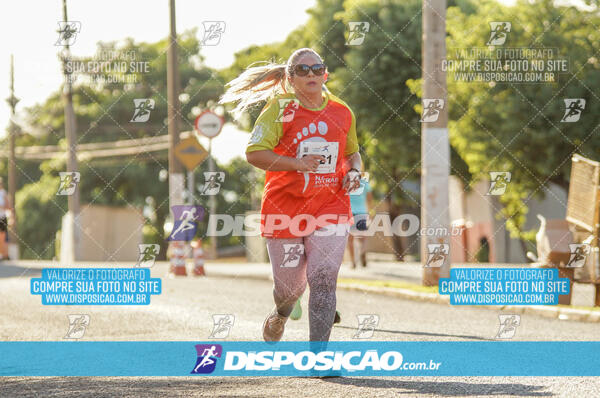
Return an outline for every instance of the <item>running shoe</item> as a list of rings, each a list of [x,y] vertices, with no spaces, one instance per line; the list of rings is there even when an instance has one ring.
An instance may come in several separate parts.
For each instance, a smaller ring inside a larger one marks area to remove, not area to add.
[[[265,320],[263,324],[263,337],[266,342],[276,342],[280,340],[283,334],[284,330],[284,326],[286,322],[288,317],[284,317],[278,313],[276,307],[269,314]]]
[[[299,298],[296,302],[292,311],[290,315],[290,319],[294,320],[298,320],[301,318],[302,314],[301,302],[301,298]],[[341,316],[340,311],[336,310],[334,318],[334,324],[342,322],[341,321]]]
[[[290,319],[294,320],[298,320],[301,318],[302,314],[301,301],[301,296],[296,302],[292,311],[290,315]]]
[[[341,321],[341,315],[339,311],[337,310],[336,310],[333,324],[340,323]]]

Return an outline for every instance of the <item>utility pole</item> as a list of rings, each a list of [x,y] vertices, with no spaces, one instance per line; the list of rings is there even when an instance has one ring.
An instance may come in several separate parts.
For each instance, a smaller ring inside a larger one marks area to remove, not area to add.
[[[449,192],[448,183],[450,167],[450,152],[447,125],[448,118],[447,103],[446,73],[441,70],[441,63],[446,57],[445,37],[446,33],[446,0],[423,0],[423,38],[422,42],[423,74],[423,99],[438,99],[444,101],[436,121],[422,122],[422,143],[421,200],[421,227],[425,231],[448,231],[443,235],[434,235],[422,234],[420,238],[421,242],[421,263],[426,264],[432,250],[430,245],[438,244],[448,245],[433,250],[447,252],[442,267],[423,267],[422,284],[428,286],[438,285],[439,277],[449,277],[450,261],[449,246],[450,242],[449,203]]]
[[[179,96],[180,84],[177,57],[178,50],[177,45],[176,20],[175,7],[175,0],[169,0],[170,24],[170,31],[167,55],[167,79],[168,101],[168,120],[169,152],[168,156],[169,166],[169,206],[178,205],[183,204],[184,178],[183,169],[175,154],[175,148],[179,141]]]
[[[184,204],[183,193],[184,195],[185,182],[182,165],[177,158],[175,150],[180,140],[179,131],[179,95],[180,85],[177,56],[178,50],[176,27],[176,21],[175,0],[169,0],[170,30],[167,54],[167,71],[168,125],[169,147],[168,151],[169,191],[169,206],[180,205]],[[187,275],[185,264],[185,252],[186,243],[180,242],[171,242],[171,272],[175,275],[179,275],[183,276]],[[173,226],[176,220],[174,218]]]
[[[210,254],[212,259],[216,259],[218,256],[217,237],[214,231],[210,231],[212,236],[210,238]],[[212,152],[212,143],[213,139],[209,138],[209,172],[212,174],[215,170],[215,163]],[[216,195],[210,195],[209,200],[209,208],[210,214],[216,214]]]
[[[71,58],[70,51],[70,46],[67,39],[62,55],[63,67],[63,73],[65,81],[63,93],[64,103],[65,127],[65,133],[67,144],[68,155],[67,160],[67,172],[74,173],[78,171],[76,129],[76,122],[72,98],[72,72],[67,68]],[[74,192],[68,196],[68,211],[66,217],[68,225],[62,232],[67,235],[66,239],[62,238],[63,245],[61,247],[61,261],[72,263],[81,257],[79,252],[80,240],[79,215],[80,210],[79,195],[79,187],[76,182]],[[63,0],[63,19],[66,25],[68,20],[66,0]]]
[[[19,101],[14,92],[14,59],[11,53],[10,64],[10,95],[6,100],[10,107],[11,111],[11,122],[9,126],[9,148],[8,171],[8,191],[10,203],[13,209],[12,214],[12,218],[13,224],[11,228],[8,228],[9,240],[13,244],[17,242],[17,233],[16,210],[15,212],[16,204],[15,200],[16,190],[16,172],[15,145],[16,135],[18,131],[18,126],[14,121],[16,105]]]

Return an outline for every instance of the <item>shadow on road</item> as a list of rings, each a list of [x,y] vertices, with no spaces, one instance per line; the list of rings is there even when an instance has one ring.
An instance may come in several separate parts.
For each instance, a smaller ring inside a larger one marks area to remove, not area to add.
[[[359,386],[362,388],[374,388],[401,389],[401,394],[414,394],[418,396],[422,394],[436,394],[436,396],[446,396],[450,397],[457,396],[506,396],[543,397],[554,396],[553,392],[541,391],[546,387],[539,385],[531,385],[516,383],[474,383],[447,381],[407,381],[376,378],[337,378],[323,379],[327,382],[345,385]]]
[[[496,341],[493,339],[480,337],[480,336],[465,335],[455,334],[435,333],[423,332],[414,332],[394,330],[378,329],[374,329],[375,332],[380,332],[396,334],[411,335],[427,336],[440,337],[453,337],[473,340],[492,341]],[[335,328],[340,328],[347,329],[356,330],[356,327],[352,327],[340,325],[334,325]]]
[[[386,378],[345,377],[324,379],[316,379],[292,377],[204,377],[200,378],[174,377],[37,377],[6,377],[0,385],[0,396],[16,396],[17,391],[19,397],[114,397],[131,398],[163,396],[175,397],[204,396],[241,396],[248,397],[279,396],[283,393],[287,393],[291,396],[322,396],[325,389],[330,394],[335,393],[355,397],[379,389],[378,393],[407,396],[419,396],[424,395],[452,397],[461,396],[504,396],[543,397],[554,396],[553,392],[543,391],[544,386],[518,383],[475,383],[452,381],[433,381],[401,380]],[[360,394],[356,395],[356,387],[360,387]]]
[[[45,397],[88,397],[92,398],[105,397],[135,398],[146,397],[183,397],[196,396],[200,392],[218,396],[233,385],[240,390],[249,389],[257,383],[257,378],[231,377],[217,378],[213,377],[112,377],[4,377],[0,387],[0,397],[29,397],[34,398]]]
[[[30,277],[31,276],[38,276],[42,274],[40,269],[25,267],[10,265],[0,261],[0,278],[4,278],[24,276]]]

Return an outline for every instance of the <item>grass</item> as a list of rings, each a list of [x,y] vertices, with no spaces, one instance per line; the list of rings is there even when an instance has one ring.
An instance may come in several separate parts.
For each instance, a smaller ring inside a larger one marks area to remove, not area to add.
[[[438,293],[438,286],[424,286],[401,281],[388,281],[356,279],[348,278],[340,278],[337,282],[352,284],[359,284],[368,286],[398,288],[411,290],[416,292],[433,293]]]

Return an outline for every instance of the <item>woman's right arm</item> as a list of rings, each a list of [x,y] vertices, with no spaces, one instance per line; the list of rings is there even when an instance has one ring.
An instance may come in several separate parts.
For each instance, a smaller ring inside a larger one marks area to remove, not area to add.
[[[249,163],[258,168],[271,171],[297,171],[306,172],[315,171],[319,165],[320,161],[325,161],[325,157],[320,155],[309,155],[299,158],[276,154],[273,150],[278,144],[283,135],[283,129],[282,122],[277,120],[280,112],[278,100],[274,99],[263,109],[256,122],[246,150],[246,158]]]
[[[323,155],[307,155],[300,159],[292,157],[280,155],[277,154],[271,150],[259,150],[246,153],[246,158],[249,163],[258,168],[271,171],[301,171],[305,172],[316,171],[321,161],[326,161]]]

